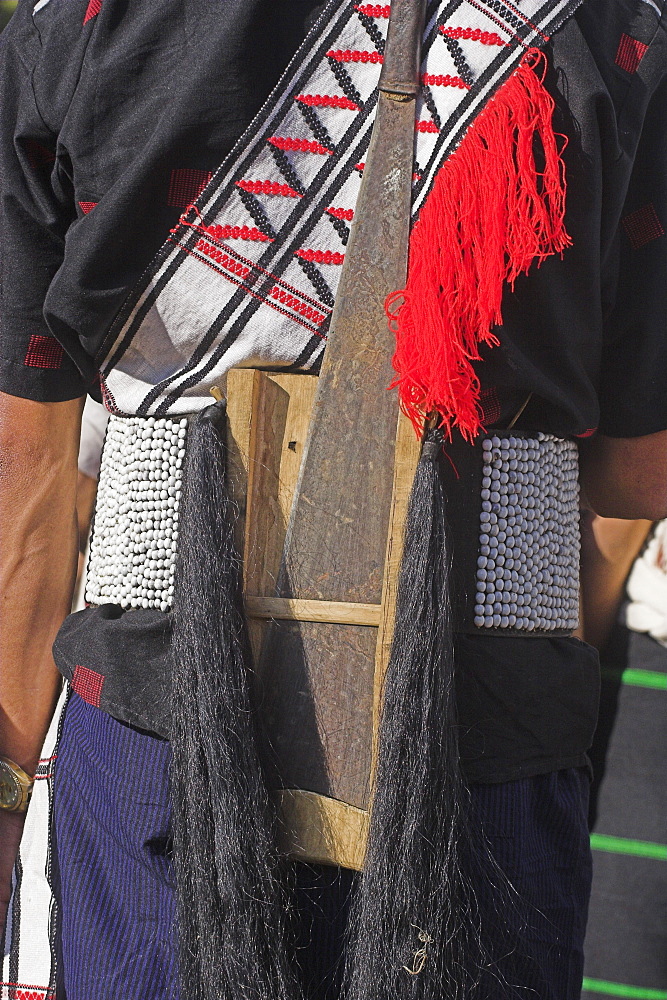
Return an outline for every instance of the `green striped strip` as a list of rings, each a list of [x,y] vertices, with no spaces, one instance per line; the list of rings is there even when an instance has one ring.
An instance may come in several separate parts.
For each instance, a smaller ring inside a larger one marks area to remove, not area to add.
[[[667,1000],[667,990],[636,987],[620,983],[616,983],[584,977],[582,990],[614,997],[625,998],[627,1000]]]
[[[651,842],[630,839],[596,833],[590,836],[591,849],[596,850],[662,860],[667,860],[667,845]],[[667,993],[664,998],[667,1000]]]
[[[612,669],[602,669],[602,675],[604,679],[619,682],[625,685],[641,687],[658,690],[667,690],[667,673],[655,671],[628,668],[621,673]]]

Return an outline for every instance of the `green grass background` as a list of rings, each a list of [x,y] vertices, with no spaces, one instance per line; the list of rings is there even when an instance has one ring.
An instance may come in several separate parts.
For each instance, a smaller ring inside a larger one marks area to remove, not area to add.
[[[15,9],[17,4],[17,0],[0,0],[0,31],[5,27]]]

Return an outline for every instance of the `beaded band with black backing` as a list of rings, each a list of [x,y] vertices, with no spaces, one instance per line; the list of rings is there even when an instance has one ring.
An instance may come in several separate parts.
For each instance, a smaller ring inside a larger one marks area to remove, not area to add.
[[[188,418],[162,418],[120,417],[112,415],[109,420],[102,456],[85,594],[87,603],[97,605],[112,603],[128,608],[149,608],[168,611],[173,601],[178,520],[188,423]]]
[[[497,431],[471,446],[460,439],[445,447],[452,463],[443,461],[453,567],[452,598],[456,630],[471,633],[505,635],[570,635],[579,622],[579,511],[578,452],[576,443],[539,432],[530,433]]]
[[[472,446],[458,439],[446,447],[450,461],[442,461],[452,552],[452,600],[456,630],[499,635],[544,635],[571,634],[578,624],[579,578],[578,452],[575,443],[541,433],[495,432]],[[179,507],[189,418],[110,417],[102,459],[85,599],[91,604],[115,603],[123,607],[169,610],[173,602]]]

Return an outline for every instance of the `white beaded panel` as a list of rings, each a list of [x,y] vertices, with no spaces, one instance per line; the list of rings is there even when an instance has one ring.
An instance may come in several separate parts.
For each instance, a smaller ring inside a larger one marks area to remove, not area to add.
[[[577,628],[579,607],[579,499],[577,446],[572,442],[539,433],[534,438],[494,436],[483,441],[482,507],[480,517],[480,542],[477,566],[477,584],[474,622],[477,627],[533,631]]]
[[[86,601],[91,604],[115,603],[124,607],[168,610],[173,602],[175,562],[179,511],[188,419],[125,417],[110,416],[103,450],[86,587]]]

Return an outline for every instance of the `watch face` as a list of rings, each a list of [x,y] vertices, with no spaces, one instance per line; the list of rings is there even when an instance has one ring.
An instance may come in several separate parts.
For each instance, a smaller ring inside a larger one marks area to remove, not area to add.
[[[10,810],[15,809],[20,802],[22,795],[22,791],[17,777],[9,766],[0,760],[0,808]]]

